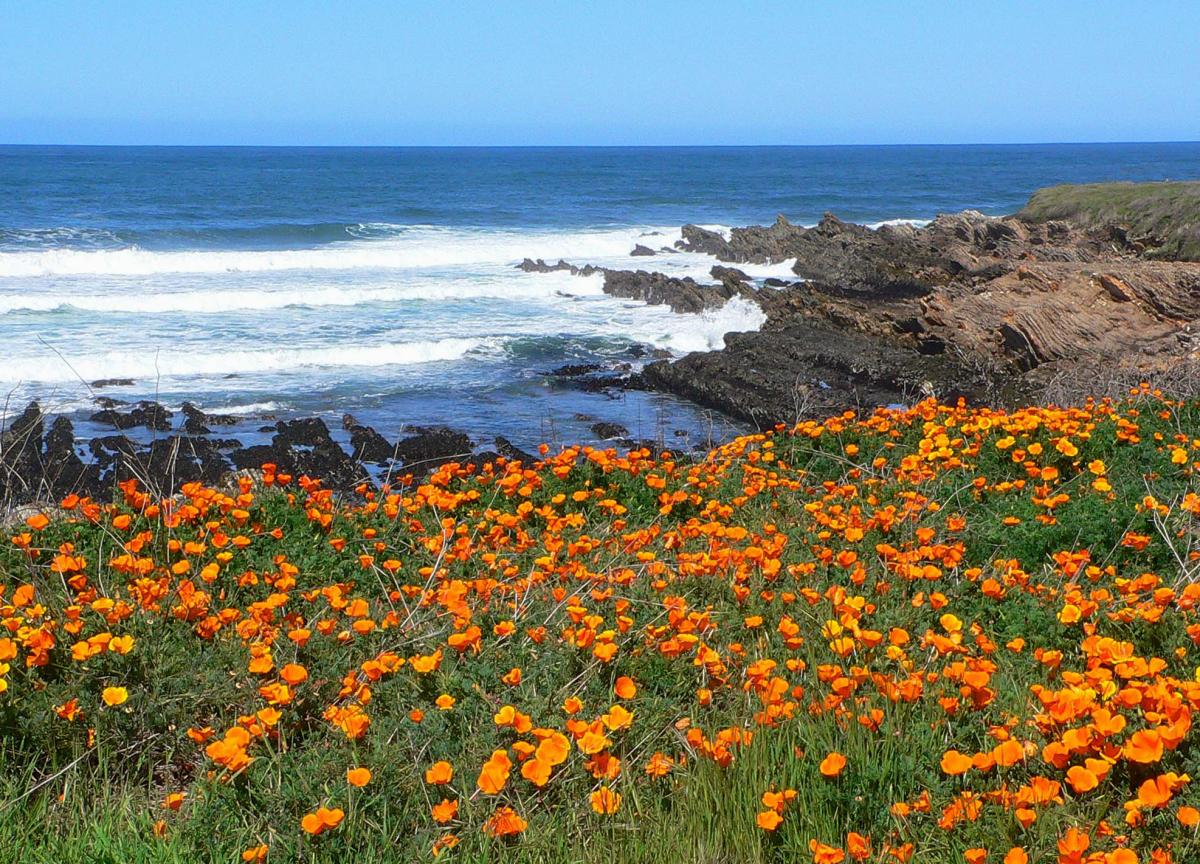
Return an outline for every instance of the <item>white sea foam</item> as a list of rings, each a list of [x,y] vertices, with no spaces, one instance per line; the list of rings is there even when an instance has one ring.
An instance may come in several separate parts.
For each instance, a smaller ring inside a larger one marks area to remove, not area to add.
[[[924,227],[930,224],[931,220],[926,219],[906,218],[894,218],[871,223],[868,223],[866,227],[874,229],[878,229],[885,226],[910,226],[918,228]]]
[[[199,410],[209,414],[238,416],[271,413],[288,410],[290,406],[285,402],[273,401],[267,401],[238,405],[198,405]]]
[[[196,290],[147,291],[63,292],[43,293],[21,292],[0,293],[0,315],[24,312],[46,312],[76,310],[97,313],[121,313],[155,315],[178,313],[197,314],[266,311],[302,306],[313,307],[349,307],[375,303],[477,299],[536,299],[563,294],[600,294],[602,283],[593,278],[575,277],[566,272],[539,274],[537,279],[520,278],[526,275],[514,270],[512,274],[484,277],[421,278],[396,287],[366,287],[294,284],[277,288],[232,289],[218,284]]]
[[[243,388],[286,396],[312,380],[364,381],[393,376],[385,367],[459,361],[501,361],[504,346],[517,339],[564,338],[638,341],[679,354],[721,348],[725,333],[759,329],[766,317],[756,304],[737,297],[720,309],[689,316],[603,294],[603,274],[526,273],[514,266],[525,257],[623,269],[648,269],[710,283],[714,257],[695,253],[663,253],[651,258],[630,257],[633,246],[673,247],[680,230],[641,227],[567,232],[491,231],[424,227],[394,233],[364,224],[363,238],[306,250],[154,252],[137,248],[0,252],[0,317],[11,333],[8,356],[0,371],[0,385],[20,383],[23,394],[78,390],[80,380],[132,378],[142,387],[157,381],[165,394],[207,393],[212,413],[252,414],[288,409],[275,402],[221,405]],[[789,263],[740,266],[753,278],[795,278]],[[47,321],[21,320],[19,313],[64,312]],[[134,322],[105,318],[107,312],[138,316]],[[351,314],[333,309],[377,305]],[[47,345],[70,346],[59,358]],[[302,309],[326,307],[332,311],[312,315]],[[216,322],[206,312],[232,316]],[[472,373],[455,369],[453,380]]]
[[[628,328],[631,337],[680,354],[698,351],[716,350],[723,347],[725,333],[757,331],[766,320],[766,315],[758,304],[739,296],[729,300],[721,308],[697,314],[681,315],[670,312],[663,307],[653,307],[656,314],[643,315]]]
[[[71,355],[68,363],[50,356],[12,358],[5,364],[1,373],[7,382],[38,383],[57,383],[106,378],[128,378],[146,380],[167,377],[270,373],[306,368],[379,367],[455,360],[490,346],[492,341],[476,338],[449,338],[437,340],[367,345],[282,349],[256,349],[216,351],[154,350],[136,351],[123,350]]]
[[[516,263],[527,257],[581,261],[626,256],[648,230],[662,230],[663,245],[669,245],[680,236],[678,229],[629,228],[567,232],[536,232],[453,229],[422,225],[395,237],[332,243],[319,248],[294,250],[227,250],[155,251],[135,247],[97,250],[54,249],[0,253],[0,277],[21,278],[82,275],[145,276],[174,273],[213,273],[379,269],[427,269]]]

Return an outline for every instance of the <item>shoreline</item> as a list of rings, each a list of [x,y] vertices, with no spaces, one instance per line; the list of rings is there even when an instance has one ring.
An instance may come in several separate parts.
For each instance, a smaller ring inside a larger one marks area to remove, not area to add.
[[[647,349],[632,354],[643,362],[567,363],[543,373],[550,385],[611,396],[637,391],[666,394],[760,430],[853,410],[914,403],[928,397],[999,406],[1028,401],[1064,401],[1126,390],[1130,382],[1163,375],[1190,386],[1200,345],[1191,322],[1200,322],[1200,263],[1177,259],[1190,247],[1187,223],[1172,218],[1171,184],[1154,184],[1157,207],[1154,230],[1114,219],[1113,195],[1144,195],[1136,183],[1050,190],[1072,208],[1038,212],[1046,192],[1035,193],[1030,207],[1012,216],[990,217],[976,211],[940,215],[924,226],[894,221],[875,228],[841,221],[829,213],[814,227],[795,226],[780,215],[773,225],[731,229],[729,236],[688,224],[672,247],[636,246],[632,253],[652,269],[624,270],[561,260],[554,264],[525,258],[518,270],[602,278],[604,294],[686,314],[711,312],[738,302],[762,311],[759,330],[726,333],[723,348],[668,359]],[[206,412],[185,401],[176,416],[157,402],[126,403],[102,395],[89,422],[112,428],[112,433],[76,439],[75,425],[64,415],[51,419],[33,402],[0,433],[0,499],[12,504],[73,493],[102,495],[130,475],[173,489],[186,482],[218,483],[231,474],[274,463],[284,472],[320,477],[334,488],[422,475],[447,462],[537,461],[535,455],[496,434],[477,441],[450,426],[413,426],[393,441],[346,413],[339,430],[318,417],[233,416]],[[598,444],[702,453],[732,436],[711,437],[698,448],[691,441],[641,438],[601,416],[587,418]],[[716,259],[708,283],[654,271],[654,261],[676,252],[704,253]],[[777,265],[791,260],[795,279],[751,278],[738,265]],[[1175,199],[1190,207],[1200,184],[1180,182]],[[1087,213],[1089,189],[1104,203],[1101,217]],[[93,382],[120,387],[124,380]]]

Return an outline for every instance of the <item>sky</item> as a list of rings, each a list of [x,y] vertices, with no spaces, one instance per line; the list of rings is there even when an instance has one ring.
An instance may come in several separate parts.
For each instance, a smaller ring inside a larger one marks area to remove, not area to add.
[[[0,143],[368,145],[598,145],[967,143],[1200,140],[1200,0],[943,2],[842,0],[643,0],[636,2],[593,0],[381,0],[377,2],[104,0],[0,0]]]

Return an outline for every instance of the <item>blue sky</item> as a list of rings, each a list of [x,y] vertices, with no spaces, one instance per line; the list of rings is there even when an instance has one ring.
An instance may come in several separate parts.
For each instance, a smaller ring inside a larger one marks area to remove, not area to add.
[[[1200,140],[1200,2],[1047,0],[1040,2],[915,2],[710,0],[615,2],[580,0],[431,0],[225,2],[10,0],[0,14],[0,143],[331,144],[773,144]]]

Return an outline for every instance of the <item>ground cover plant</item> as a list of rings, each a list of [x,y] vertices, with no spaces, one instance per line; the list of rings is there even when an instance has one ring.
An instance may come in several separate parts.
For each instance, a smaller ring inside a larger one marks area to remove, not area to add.
[[[696,462],[653,453],[568,448],[538,463],[450,464],[421,481],[339,499],[314,480],[265,470],[223,491],[194,485],[165,500],[126,482],[112,503],[71,498],[16,522],[0,553],[0,859],[27,861],[478,861],[919,862],[1117,864],[1200,861],[1200,804],[1192,714],[1200,704],[1197,526],[1200,406],[1141,388],[1124,401],[1006,411],[936,404],[838,417],[735,440]]]

